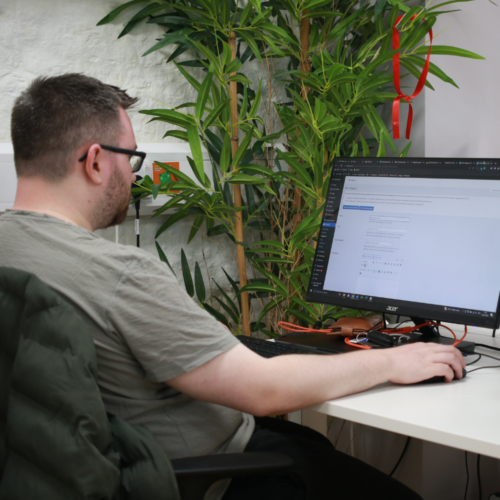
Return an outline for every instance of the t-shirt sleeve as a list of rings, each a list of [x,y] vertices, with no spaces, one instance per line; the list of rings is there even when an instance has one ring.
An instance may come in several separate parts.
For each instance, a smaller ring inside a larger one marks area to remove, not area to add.
[[[108,312],[109,327],[122,337],[134,356],[143,368],[148,379],[155,382],[163,382],[190,371],[238,344],[238,340],[220,323],[192,300],[166,265],[145,252],[141,252],[140,257],[129,261],[124,269],[116,286]]]

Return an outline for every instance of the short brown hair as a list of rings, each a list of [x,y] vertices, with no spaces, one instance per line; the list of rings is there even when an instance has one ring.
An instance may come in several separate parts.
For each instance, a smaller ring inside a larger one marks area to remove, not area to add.
[[[126,110],[139,100],[131,97],[123,90],[82,74],[72,73],[53,77],[39,77],[16,99],[11,116],[11,131],[17,175],[27,177],[40,176],[50,181],[58,181],[69,175],[69,167],[75,159],[71,158],[81,146],[87,143],[99,143],[111,145],[118,139],[120,128],[119,107]]]

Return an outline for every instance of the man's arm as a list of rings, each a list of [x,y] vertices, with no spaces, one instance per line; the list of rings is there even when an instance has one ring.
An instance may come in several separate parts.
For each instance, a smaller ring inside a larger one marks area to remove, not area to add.
[[[405,384],[417,382],[436,376],[443,376],[450,382],[454,376],[461,378],[465,362],[459,351],[452,347],[429,343],[419,343],[390,349],[381,349],[334,355],[286,355],[267,359],[258,355],[242,345],[236,346],[189,372],[164,383],[194,398],[230,407],[258,416],[286,413],[328,400],[359,392],[386,381]]]

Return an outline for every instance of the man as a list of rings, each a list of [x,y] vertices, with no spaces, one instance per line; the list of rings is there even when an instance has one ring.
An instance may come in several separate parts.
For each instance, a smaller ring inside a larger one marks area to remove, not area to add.
[[[305,428],[262,416],[293,411],[326,400],[361,391],[383,382],[411,383],[442,374],[448,381],[463,374],[464,360],[456,348],[420,344],[384,350],[329,356],[288,356],[264,359],[244,347],[222,326],[191,301],[165,265],[147,253],[133,247],[115,245],[93,234],[94,230],[123,222],[130,199],[130,185],[135,179],[130,162],[136,143],[127,110],[137,101],[121,90],[80,74],[36,79],[14,104],[11,126],[18,185],[14,208],[0,218],[0,265],[31,271],[73,304],[86,320],[95,342],[99,369],[99,383],[107,411],[151,430],[170,458],[206,454],[271,449],[291,454],[297,464],[292,473],[253,480],[234,480],[227,491],[214,491],[212,498],[236,499],[267,498],[280,499],[373,498],[379,488],[386,499],[419,498],[413,492],[363,463],[337,452],[325,438]]]

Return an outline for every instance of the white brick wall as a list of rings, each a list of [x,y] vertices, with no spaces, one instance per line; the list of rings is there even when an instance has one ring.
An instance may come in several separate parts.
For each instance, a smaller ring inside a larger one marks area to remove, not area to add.
[[[167,124],[155,123],[147,124],[149,118],[139,114],[137,110],[162,106],[157,101],[175,105],[194,99],[194,92],[173,64],[166,65],[165,60],[174,49],[170,47],[145,57],[140,57],[163,32],[157,26],[139,27],[129,35],[117,40],[124,23],[132,15],[133,11],[121,15],[110,25],[96,27],[96,23],[118,5],[125,3],[120,0],[0,0],[0,142],[10,142],[10,113],[15,98],[38,75],[55,75],[68,72],[81,72],[128,90],[130,94],[141,99],[136,111],[130,114],[138,142],[161,142]],[[201,238],[199,234],[188,246],[187,239],[193,220],[188,218],[162,235],[159,241],[181,281],[180,260],[180,249],[184,248],[193,269],[195,259],[204,270]],[[237,269],[231,257],[234,247],[225,237],[218,237],[215,242],[205,241],[203,246],[210,276],[215,278],[222,287],[228,282],[221,270],[222,265],[233,278],[237,279]],[[141,246],[155,255],[154,234],[165,219],[151,221],[146,217],[141,222]],[[120,229],[120,242],[135,245],[134,222],[129,219]],[[101,232],[107,239],[114,240],[114,228]]]

